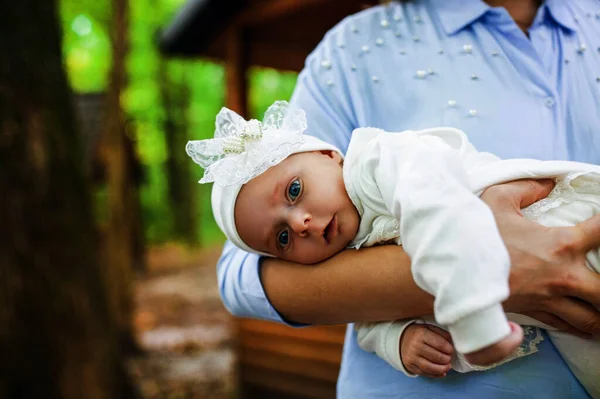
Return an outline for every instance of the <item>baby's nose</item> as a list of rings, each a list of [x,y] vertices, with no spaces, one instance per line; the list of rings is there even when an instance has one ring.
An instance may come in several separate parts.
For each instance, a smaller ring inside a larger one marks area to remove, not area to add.
[[[290,228],[297,234],[302,237],[308,233],[311,223],[312,218],[310,214],[306,212],[296,212],[293,216],[290,221]]]

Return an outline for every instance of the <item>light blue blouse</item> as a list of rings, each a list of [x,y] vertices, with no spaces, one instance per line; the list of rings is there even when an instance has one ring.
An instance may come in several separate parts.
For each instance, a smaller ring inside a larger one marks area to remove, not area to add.
[[[479,150],[491,152],[503,158],[518,157],[573,160],[600,164],[600,2],[592,0],[548,0],[540,7],[527,37],[503,8],[492,8],[479,0],[418,0],[412,2],[375,7],[349,17],[332,29],[309,57],[299,78],[292,102],[305,110],[308,118],[308,133],[322,138],[346,150],[353,128],[372,125],[392,132],[446,125],[462,129]],[[355,333],[350,325],[347,333],[342,366],[338,384],[338,398],[454,398],[475,397],[498,398],[588,398],[546,336],[537,354],[516,360],[490,371],[464,375],[452,373],[445,379],[407,378],[373,355],[363,351],[357,346]],[[227,243],[218,265],[220,291],[226,307],[235,315],[282,321],[266,297],[259,278],[257,256],[246,253]]]

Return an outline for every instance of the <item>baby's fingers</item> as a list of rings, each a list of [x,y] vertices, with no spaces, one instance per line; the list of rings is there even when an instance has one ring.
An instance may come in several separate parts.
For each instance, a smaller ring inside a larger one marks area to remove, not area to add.
[[[423,377],[437,379],[446,377],[446,374],[437,375],[431,374],[426,373],[421,370],[417,368],[418,372],[413,372],[413,374]]]
[[[417,363],[416,368],[422,373],[418,374],[426,377],[437,378],[445,377],[447,373],[450,369],[450,364],[444,365],[436,364],[424,358],[420,358]]]
[[[438,365],[449,365],[451,361],[451,355],[444,353],[437,349],[427,345],[422,348],[422,357],[431,362]]]
[[[427,325],[427,328],[431,331],[439,335],[440,335],[447,340],[447,341],[452,342],[452,340],[449,332],[442,329],[436,326],[432,325]]]
[[[449,334],[445,331],[436,327],[432,326],[428,326],[428,333],[424,337],[424,342],[430,346],[448,355],[453,355],[454,351],[453,345],[451,343]]]

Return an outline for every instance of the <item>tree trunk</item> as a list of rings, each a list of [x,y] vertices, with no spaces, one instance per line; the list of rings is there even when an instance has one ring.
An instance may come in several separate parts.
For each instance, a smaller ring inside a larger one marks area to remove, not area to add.
[[[0,398],[17,398],[108,399],[133,397],[128,387],[115,332],[107,306],[107,288],[104,284],[103,270],[97,258],[96,239],[87,186],[82,167],[82,153],[73,115],[67,84],[62,65],[56,1],[19,0],[0,3],[0,174]]]
[[[164,130],[168,156],[166,167],[171,214],[173,215],[173,235],[178,239],[188,244],[198,244],[196,205],[196,186],[193,181],[190,166],[190,162],[185,152],[185,146],[188,140],[188,133],[187,112],[189,105],[189,90],[185,66],[179,65],[178,71],[181,74],[173,76],[173,72],[168,70],[168,62],[163,59],[160,66],[160,82],[162,102],[165,110]]]
[[[111,314],[115,319],[122,345],[126,348],[135,348],[132,329],[132,290],[133,272],[136,256],[136,241],[138,206],[138,194],[127,149],[128,145],[125,117],[120,103],[120,99],[126,84],[125,58],[127,50],[127,0],[114,0],[112,4],[113,10],[113,30],[111,35],[113,52],[113,62],[106,106],[106,122],[104,135],[105,147],[104,151],[108,191],[108,219],[105,238],[105,251],[108,282],[111,286],[109,302]]]

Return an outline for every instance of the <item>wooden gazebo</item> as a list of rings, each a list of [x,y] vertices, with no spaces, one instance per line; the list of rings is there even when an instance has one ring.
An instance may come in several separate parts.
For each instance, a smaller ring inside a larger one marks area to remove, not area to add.
[[[375,0],[189,0],[172,23],[163,30],[159,44],[162,52],[167,55],[182,57],[205,57],[224,61],[226,69],[226,106],[247,117],[247,73],[249,66],[262,66],[283,70],[300,71],[309,52],[313,50],[328,30],[345,17],[377,3]],[[296,329],[273,323],[239,319],[240,363],[240,379],[242,398],[334,398],[345,326],[316,327]]]
[[[306,56],[315,48],[326,32],[345,17],[379,2],[375,0],[188,0],[173,22],[163,30],[159,43],[161,51],[167,55],[183,57],[206,57],[225,61],[227,72],[227,106],[243,114],[246,110],[247,87],[245,76],[249,66],[262,66],[283,70],[300,71],[303,67]]]

